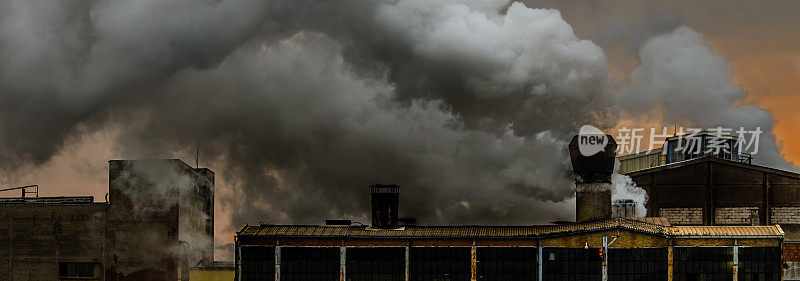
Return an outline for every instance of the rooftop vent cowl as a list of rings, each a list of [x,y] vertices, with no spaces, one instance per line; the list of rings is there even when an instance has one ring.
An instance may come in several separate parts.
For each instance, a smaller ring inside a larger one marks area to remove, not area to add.
[[[614,164],[617,147],[617,143],[611,135],[577,135],[573,137],[568,146],[573,169],[577,176],[576,182],[601,182],[610,183],[614,168]],[[597,139],[602,137],[606,138],[602,144],[592,140],[591,138]],[[591,155],[584,155],[585,152],[596,152]],[[592,146],[603,145],[592,150]]]
[[[611,183],[617,146],[615,140],[609,135],[603,134],[581,135],[574,136],[569,144],[569,151],[573,169],[576,175],[576,222],[582,222],[612,218]]]
[[[392,184],[388,185],[384,184],[375,184],[370,186],[372,211],[372,220],[371,227],[377,229],[394,229],[398,228],[398,216],[399,194],[400,186]]]

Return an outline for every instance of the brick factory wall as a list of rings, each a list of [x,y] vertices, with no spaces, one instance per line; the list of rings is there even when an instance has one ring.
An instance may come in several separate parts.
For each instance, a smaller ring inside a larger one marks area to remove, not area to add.
[[[800,207],[772,207],[770,210],[771,219],[771,223],[778,224],[800,224]]]
[[[84,262],[103,264],[105,231],[106,204],[92,204],[90,205],[67,205],[39,206],[21,205],[0,207],[0,256],[0,280],[59,280],[59,262]]]
[[[699,207],[694,207],[692,208],[659,208],[659,216],[667,218],[670,223],[674,225],[703,225],[703,208]]]
[[[786,267],[783,272],[783,280],[800,280],[800,243],[784,243],[782,249],[782,260],[786,263]]]
[[[715,209],[715,223],[719,225],[759,225],[759,207],[722,207]]]

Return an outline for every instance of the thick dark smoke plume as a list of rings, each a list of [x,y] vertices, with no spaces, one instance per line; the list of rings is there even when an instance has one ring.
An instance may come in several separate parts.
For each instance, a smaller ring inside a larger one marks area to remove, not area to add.
[[[627,113],[627,98],[635,98],[635,107],[660,105],[669,89],[642,100],[657,84],[646,83],[662,74],[658,52],[641,51],[642,66],[633,76],[631,85],[620,92],[611,80],[604,51],[591,41],[579,39],[557,10],[534,9],[506,1],[408,0],[392,1],[289,1],[211,0],[76,1],[1,0],[0,15],[0,162],[5,171],[14,171],[16,163],[43,164],[72,138],[107,126],[120,130],[116,146],[130,156],[157,156],[199,145],[206,163],[235,188],[232,198],[221,198],[233,212],[233,226],[246,222],[319,223],[323,218],[346,217],[366,220],[369,183],[403,184],[401,215],[415,217],[425,224],[452,223],[522,224],[573,218],[573,207],[562,203],[573,196],[573,181],[564,145],[583,123],[613,129],[619,114],[642,114],[635,110]],[[678,30],[662,39],[652,39],[650,48],[659,48],[659,42],[691,31]],[[719,83],[730,85],[729,75],[722,73]],[[760,121],[771,125],[772,119],[759,113]],[[701,39],[686,42],[706,48]],[[740,121],[734,112],[728,121]]]

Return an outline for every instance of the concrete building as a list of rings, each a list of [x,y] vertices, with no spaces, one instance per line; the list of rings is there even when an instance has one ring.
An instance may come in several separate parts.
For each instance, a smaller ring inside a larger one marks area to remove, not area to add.
[[[8,246],[0,247],[0,280],[18,281],[75,279],[120,281],[125,280],[175,280],[188,278],[189,266],[213,265],[214,173],[206,168],[196,169],[178,160],[109,160],[109,191],[107,203],[94,203],[93,197],[32,197],[0,198],[0,244]]]
[[[706,280],[779,281],[782,275],[781,249],[784,233],[779,225],[702,226],[672,225],[666,218],[611,218],[610,177],[614,165],[613,140],[608,136],[610,140],[604,150],[592,156],[579,155],[574,138],[570,145],[570,153],[576,176],[576,223],[556,225],[502,226],[403,226],[381,223],[395,220],[396,212],[382,212],[383,206],[392,205],[385,193],[395,194],[400,189],[383,191],[372,188],[373,226],[335,225],[246,225],[235,233],[237,281],[272,280],[278,281],[313,280],[365,281],[514,280],[553,280],[560,281],[589,280],[656,280],[673,281]]]

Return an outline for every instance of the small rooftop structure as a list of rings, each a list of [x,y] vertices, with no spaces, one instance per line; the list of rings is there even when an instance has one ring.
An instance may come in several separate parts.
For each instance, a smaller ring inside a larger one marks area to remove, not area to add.
[[[720,135],[707,131],[702,131],[695,134],[688,134],[673,136],[666,139],[661,147],[646,151],[624,155],[617,157],[620,162],[619,172],[623,174],[655,167],[706,157],[713,157],[743,163],[752,164],[752,154],[740,152],[739,140],[736,136],[726,135]]]

